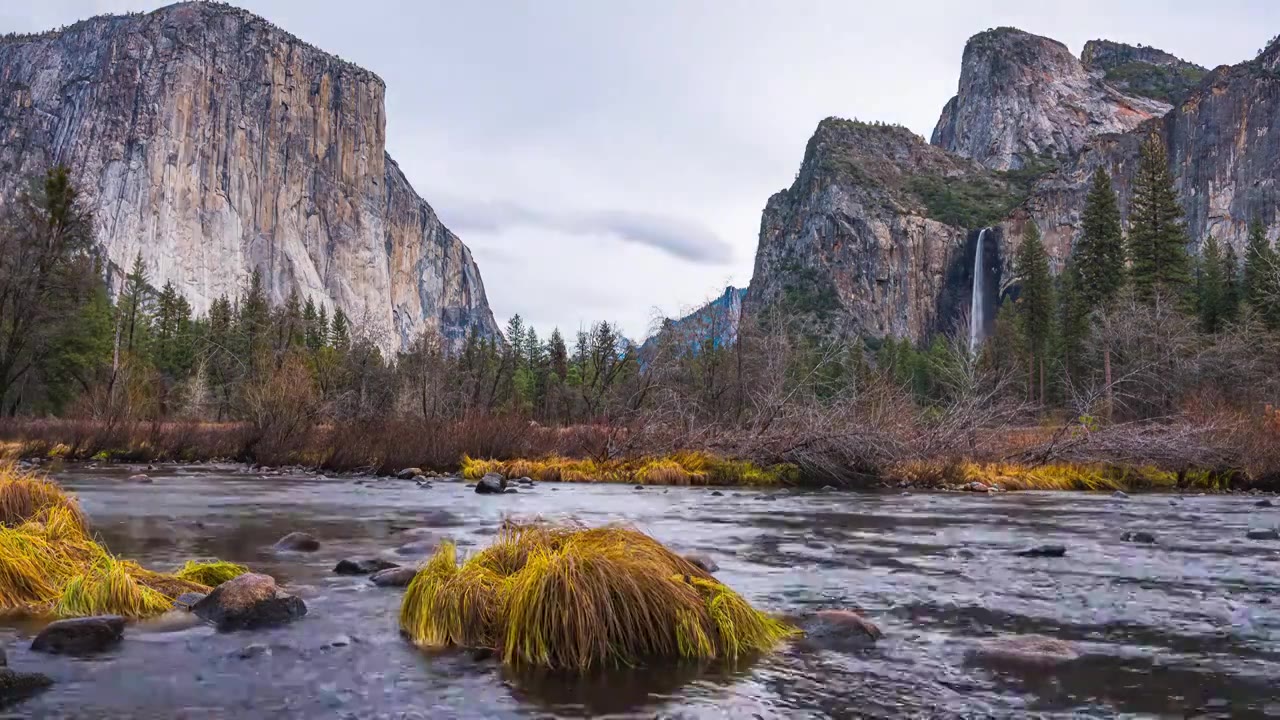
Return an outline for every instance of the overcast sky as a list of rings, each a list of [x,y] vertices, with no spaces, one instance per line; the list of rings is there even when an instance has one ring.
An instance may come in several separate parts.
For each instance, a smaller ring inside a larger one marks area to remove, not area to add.
[[[1071,0],[1067,2],[908,0],[523,0],[242,0],[237,3],[325,50],[375,71],[387,82],[387,146],[417,190],[474,251],[493,309],[501,324],[517,311],[545,334],[554,324],[570,332],[596,319],[612,320],[638,340],[658,313],[678,315],[732,285],[745,286],[750,279],[761,211],[769,195],[790,185],[816,123],[830,115],[903,124],[927,139],[943,103],[955,92],[963,46],[970,34],[1006,24],[1063,41],[1077,54],[1086,40],[1097,38],[1152,45],[1208,67],[1249,59],[1280,27],[1280,3],[1273,0]],[[152,0],[0,0],[0,32],[41,30],[105,12],[154,9],[169,3]]]

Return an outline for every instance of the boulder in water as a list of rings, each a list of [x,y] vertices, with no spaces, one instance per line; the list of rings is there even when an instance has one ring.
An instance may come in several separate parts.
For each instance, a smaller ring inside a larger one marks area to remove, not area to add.
[[[281,538],[273,547],[277,550],[289,551],[312,552],[318,550],[320,545],[319,541],[313,536],[307,533],[301,532],[292,532]]]
[[[1255,505],[1256,507],[1265,508],[1269,508],[1274,506],[1273,500],[1268,499],[1263,499],[1256,502]]]
[[[399,564],[376,558],[359,560],[345,559],[339,561],[334,568],[333,573],[341,575],[369,575],[386,569],[399,567]]]
[[[1275,529],[1254,529],[1247,532],[1246,537],[1251,540],[1280,540],[1280,532]]]
[[[412,467],[400,470],[395,476],[399,479],[406,480],[413,479],[417,476],[423,475],[423,472],[420,468]]]
[[[1077,659],[1080,655],[1069,643],[1055,638],[1038,635],[1014,635],[995,638],[982,643],[970,652],[970,659],[983,661],[993,664],[1023,668],[1045,668]]]
[[[424,556],[429,555],[436,550],[438,543],[433,540],[419,540],[404,544],[394,550],[395,554],[405,556]]]
[[[399,567],[391,568],[374,573],[370,578],[371,582],[380,587],[405,587],[411,582],[418,572],[418,568],[401,566]]]
[[[1016,555],[1024,557],[1062,557],[1066,555],[1066,550],[1065,546],[1057,545],[1041,545],[1016,552]]]
[[[708,573],[716,573],[720,568],[718,565],[709,555],[701,553],[691,553],[684,556],[686,560]]]
[[[1125,542],[1147,544],[1152,544],[1156,542],[1156,538],[1150,533],[1143,531],[1129,531],[1122,534],[1121,540]]]
[[[720,497],[724,495],[724,493],[718,490],[715,490],[710,493],[710,495],[716,497]]]
[[[52,685],[52,679],[45,675],[38,673],[28,673],[18,672],[6,667],[0,667],[0,708],[29,698]]]
[[[506,488],[506,479],[502,475],[495,473],[488,473],[481,478],[475,485],[475,492],[478,494],[502,494]]]
[[[1112,493],[1111,497],[1118,499],[1128,499],[1129,495],[1123,491],[1117,490]]]
[[[991,488],[985,484],[979,481],[973,481],[963,486],[963,490],[974,492],[990,492]]]
[[[96,653],[110,648],[122,640],[125,623],[124,617],[113,615],[104,615],[91,617],[59,620],[49,624],[32,640],[31,649],[35,651],[56,654],[67,654],[78,655]]]
[[[302,617],[307,613],[306,605],[302,600],[281,590],[271,576],[255,573],[247,573],[224,583],[215,588],[208,596],[194,605],[191,611],[201,618],[212,623],[221,631],[248,629],[284,624]]]
[[[810,649],[841,650],[845,651],[861,649],[874,645],[876,641],[883,637],[882,631],[872,622],[857,612],[845,609],[825,609],[816,612],[798,623],[806,634],[801,645]]]
[[[144,484],[149,484],[153,482],[152,478],[145,474],[132,474],[128,479],[129,482]]]

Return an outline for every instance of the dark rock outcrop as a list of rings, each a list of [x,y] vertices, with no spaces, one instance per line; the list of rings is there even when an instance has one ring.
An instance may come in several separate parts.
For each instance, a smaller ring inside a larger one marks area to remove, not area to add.
[[[31,176],[58,162],[68,166],[97,222],[96,234],[117,284],[139,251],[154,286],[171,280],[199,315],[220,295],[236,296],[253,270],[261,270],[270,299],[279,304],[293,291],[384,331],[389,346],[398,347],[429,329],[456,347],[472,328],[488,338],[499,336],[472,254],[415,192],[385,149],[384,82],[375,74],[325,53],[248,12],[219,3],[182,2],[145,14],[95,17],[53,32],[0,38],[0,197],[11,197]]]
[[[399,567],[398,564],[377,558],[370,558],[361,560],[343,559],[334,566],[333,573],[341,575],[370,575],[391,568]]]
[[[110,615],[60,620],[49,624],[32,640],[31,649],[40,652],[77,655],[97,653],[115,646],[122,640],[125,626],[125,619],[119,616]]]
[[[1151,98],[1127,95],[1089,71],[1062,43],[1012,28],[998,28],[972,36],[964,48],[958,94],[945,105],[930,142],[997,170],[1018,169],[1044,163],[1045,159],[1069,157],[1080,150],[1088,139],[1100,134],[1129,131],[1145,121],[1165,114],[1171,105]]]
[[[302,600],[281,590],[271,576],[254,573],[248,573],[221,584],[192,607],[192,612],[201,618],[212,623],[221,631],[229,631],[273,626],[287,623],[302,617],[307,613],[306,605]]]

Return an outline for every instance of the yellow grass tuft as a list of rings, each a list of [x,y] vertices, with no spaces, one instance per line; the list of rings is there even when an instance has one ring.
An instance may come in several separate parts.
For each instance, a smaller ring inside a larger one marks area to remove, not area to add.
[[[468,479],[478,479],[489,473],[497,473],[509,478],[529,477],[540,482],[596,482],[657,485],[753,485],[766,486],[795,483],[799,480],[799,469],[788,464],[762,467],[746,461],[724,459],[706,453],[686,451],[663,457],[647,457],[612,460],[601,462],[591,459],[575,459],[553,456],[537,459],[520,459],[508,461],[462,458],[462,476]]]
[[[173,598],[184,592],[209,590],[203,582],[148,570],[131,561],[116,559],[88,535],[86,519],[74,499],[49,480],[10,466],[0,467],[0,613],[55,614],[63,617],[106,613],[132,617],[148,617],[170,609]]]
[[[507,665],[585,672],[595,668],[632,666],[647,660],[736,660],[749,654],[768,651],[796,630],[753,609],[744,599],[674,552],[638,530],[616,526],[591,529],[566,526],[508,524],[491,546],[458,565],[455,546],[445,543],[409,585],[401,607],[400,626],[413,643],[426,648],[466,647],[494,649]]]
[[[217,560],[209,562],[188,561],[175,574],[177,578],[210,587],[215,587],[250,571],[243,565]]]

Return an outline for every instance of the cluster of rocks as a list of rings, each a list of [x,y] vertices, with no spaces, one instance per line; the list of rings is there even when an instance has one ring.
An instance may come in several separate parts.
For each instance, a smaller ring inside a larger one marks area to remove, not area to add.
[[[506,477],[498,473],[487,473],[474,484],[474,491],[478,494],[494,495],[499,494],[515,494],[521,490],[512,485],[518,485],[525,491],[531,490],[536,485],[531,478],[523,477],[510,482]]]

